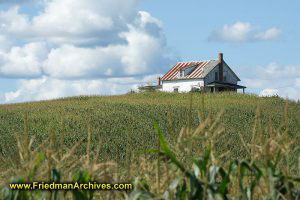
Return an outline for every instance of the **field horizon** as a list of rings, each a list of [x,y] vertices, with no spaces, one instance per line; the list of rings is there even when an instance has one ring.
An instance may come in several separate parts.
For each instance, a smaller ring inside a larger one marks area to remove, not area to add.
[[[285,105],[288,104],[288,110],[290,130],[294,131],[295,125],[294,116],[300,116],[300,103],[292,100],[287,100],[276,96],[270,97],[260,97],[254,94],[228,93],[218,93],[214,94],[208,93],[182,93],[148,92],[144,93],[139,93],[109,96],[81,96],[69,97],[33,102],[28,102],[0,105],[0,137],[14,137],[14,134],[19,134],[23,132],[24,115],[27,111],[29,115],[29,131],[31,135],[35,135],[42,140],[48,133],[51,126],[56,129],[57,135],[59,135],[61,125],[61,120],[65,120],[65,133],[72,132],[82,135],[86,123],[90,122],[96,133],[115,133],[123,131],[122,127],[130,129],[130,125],[136,125],[135,129],[140,130],[145,134],[141,127],[145,124],[148,132],[153,132],[153,124],[156,119],[163,124],[163,129],[166,130],[168,119],[173,121],[177,133],[184,124],[182,121],[186,121],[191,117],[194,127],[201,121],[200,115],[209,116],[214,116],[224,108],[224,114],[223,118],[224,128],[232,134],[234,131],[238,131],[247,137],[246,133],[250,134],[252,130],[257,108],[262,112],[263,122],[269,122],[270,119],[275,127],[279,127],[280,121],[284,120]],[[124,120],[133,124],[128,123],[124,125]],[[137,122],[142,119],[144,122]],[[188,116],[190,113],[194,116]],[[74,141],[73,137],[69,138]],[[117,128],[117,130],[111,130]]]

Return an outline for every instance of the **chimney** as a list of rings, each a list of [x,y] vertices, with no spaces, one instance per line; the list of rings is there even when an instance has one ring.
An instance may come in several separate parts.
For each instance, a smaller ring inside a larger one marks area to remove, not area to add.
[[[219,59],[218,59],[220,63],[223,62],[223,53],[219,53],[218,56]]]
[[[157,85],[160,86],[161,84],[161,78],[159,76],[157,80]]]
[[[223,53],[219,53],[218,57],[219,65],[219,81],[222,82],[223,82],[223,62],[224,64],[223,57]]]

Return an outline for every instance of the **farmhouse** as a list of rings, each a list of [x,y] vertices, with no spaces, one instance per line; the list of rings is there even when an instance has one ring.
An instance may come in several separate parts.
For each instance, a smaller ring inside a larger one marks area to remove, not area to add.
[[[233,71],[226,63],[223,59],[223,54],[219,52],[218,60],[201,61],[185,62],[179,62],[166,73],[163,77],[158,79],[158,85],[162,91],[173,92],[187,92],[195,90],[206,91],[210,92],[233,91],[237,91],[237,89],[242,89],[244,93],[245,86],[237,85],[238,81],[241,81],[237,75]]]

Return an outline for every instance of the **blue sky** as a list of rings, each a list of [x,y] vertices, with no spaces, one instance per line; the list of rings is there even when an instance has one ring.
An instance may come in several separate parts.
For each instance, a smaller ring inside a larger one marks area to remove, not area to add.
[[[263,95],[276,94],[298,100],[300,99],[300,62],[299,58],[300,50],[300,28],[298,24],[300,15],[296,9],[300,7],[300,2],[294,1],[275,1],[267,0],[263,1],[229,0],[202,1],[192,0],[187,1],[171,0],[158,1],[150,0],[130,0],[126,1],[116,0],[56,0],[14,1],[14,2],[2,0],[0,4],[0,103],[6,103],[38,100],[85,94],[122,94],[143,84],[153,82],[156,77],[163,74],[178,61],[203,60],[216,59],[218,52],[223,52],[225,60],[239,76],[242,81],[240,84],[248,86],[247,92]]]
[[[204,57],[209,58],[215,55],[216,52],[223,51],[232,62],[242,62],[247,58],[246,64],[266,64],[276,59],[280,62],[288,64],[292,64],[299,53],[299,42],[300,28],[297,23],[300,18],[297,9],[300,5],[300,2],[292,1],[287,2],[266,0],[262,1],[231,0],[225,1],[218,0],[208,1],[199,1],[195,0],[185,1],[177,1],[165,0],[160,2],[154,1],[146,1],[146,3],[140,5],[140,9],[144,9],[161,20],[164,24],[164,30],[170,45],[174,46],[180,53],[184,59],[199,59],[199,57]],[[272,27],[276,27],[282,30],[282,34],[276,41],[260,42],[248,42],[235,44],[229,43],[206,42],[212,31],[221,29],[226,24],[233,24],[239,21],[249,23],[261,30],[264,30]]]

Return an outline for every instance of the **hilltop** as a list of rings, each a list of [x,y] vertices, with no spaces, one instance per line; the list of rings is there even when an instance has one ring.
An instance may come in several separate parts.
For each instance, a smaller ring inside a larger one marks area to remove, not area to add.
[[[201,122],[201,118],[214,117],[224,108],[224,115],[219,119],[224,129],[222,136],[226,140],[233,141],[225,146],[220,145],[220,152],[229,148],[232,156],[238,158],[245,155],[245,151],[241,149],[240,134],[248,141],[253,130],[257,108],[261,112],[262,128],[268,128],[271,122],[273,128],[279,128],[287,123],[291,137],[297,134],[295,116],[300,117],[300,102],[287,101],[277,97],[264,98],[253,95],[232,93],[204,94],[194,93],[192,97],[192,109],[190,108],[191,102],[191,93],[182,94],[168,93],[143,93],[116,96],[87,96],[71,97],[47,101],[0,105],[0,154],[4,158],[10,157],[15,161],[17,153],[17,149],[15,141],[15,134],[22,134],[24,130],[24,113],[28,112],[29,130],[30,135],[35,137],[34,147],[39,144],[48,137],[50,128],[54,130],[57,141],[61,141],[62,133],[64,138],[64,144],[69,148],[82,138],[86,137],[86,125],[90,122],[92,129],[92,151],[98,146],[99,137],[103,143],[101,158],[105,160],[112,159],[122,162],[125,156],[125,148],[135,151],[153,147],[156,143],[153,125],[156,119],[170,142],[177,137],[181,128],[189,122],[195,127]],[[84,152],[85,144],[79,147],[78,153]],[[284,120],[286,115],[289,120]]]

